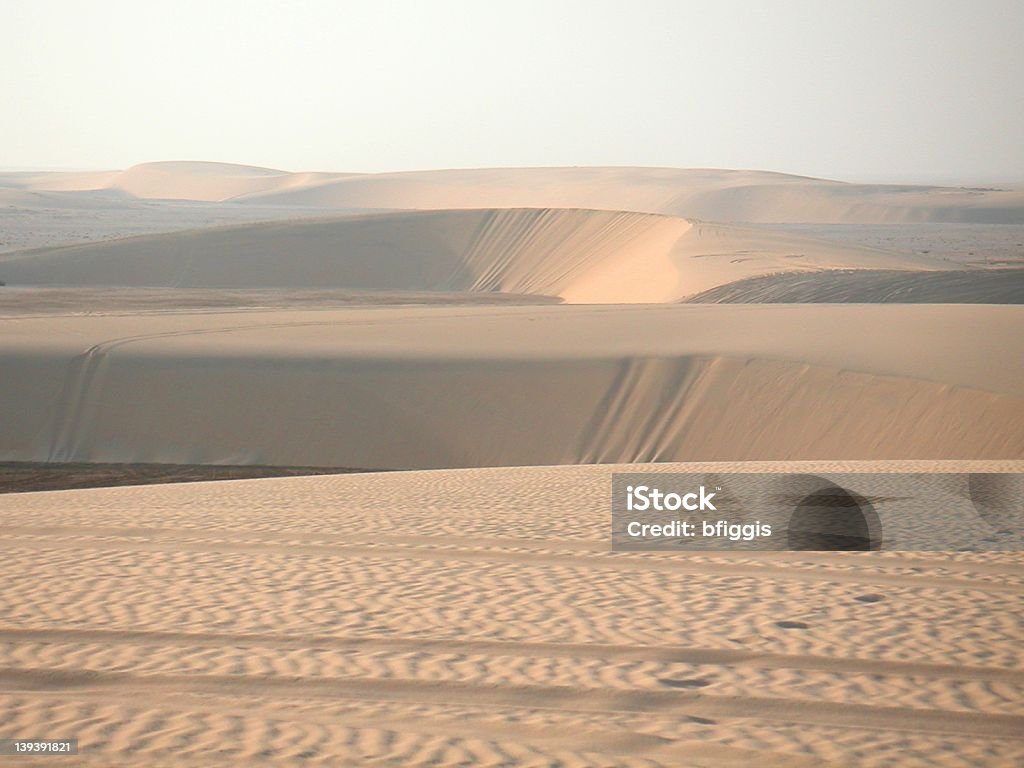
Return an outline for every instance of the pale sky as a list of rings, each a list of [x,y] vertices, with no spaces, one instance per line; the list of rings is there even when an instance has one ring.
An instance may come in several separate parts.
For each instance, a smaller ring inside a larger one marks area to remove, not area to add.
[[[212,160],[296,170],[377,171],[464,167],[594,165],[754,168],[860,181],[969,183],[1024,180],[1024,0],[675,0],[515,0],[395,0],[272,2],[256,0],[0,0],[0,167],[119,168],[153,160]]]

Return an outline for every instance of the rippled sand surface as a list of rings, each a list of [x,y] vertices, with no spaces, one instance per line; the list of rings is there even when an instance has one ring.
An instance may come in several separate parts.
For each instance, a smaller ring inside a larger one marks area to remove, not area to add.
[[[1023,559],[1017,554],[772,553],[610,553],[607,536],[609,467],[545,467],[305,477],[7,495],[0,498],[0,708],[5,734],[80,738],[79,764],[92,766],[353,765],[709,765],[1008,766],[1024,761]],[[1020,462],[971,463],[974,471],[1021,471]],[[949,463],[903,462],[898,468],[949,471]],[[695,469],[701,465],[658,465],[657,470]],[[818,463],[820,471],[852,466]]]

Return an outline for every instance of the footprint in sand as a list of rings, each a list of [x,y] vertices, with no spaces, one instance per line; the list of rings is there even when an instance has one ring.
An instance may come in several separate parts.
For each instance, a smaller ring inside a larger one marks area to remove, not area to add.
[[[694,723],[705,725],[716,725],[717,721],[706,718],[691,715],[687,717],[687,720]]]
[[[854,599],[860,602],[865,603],[876,603],[885,599],[883,595],[871,593],[872,594],[865,594],[856,596]]]
[[[790,620],[776,621],[776,626],[783,629],[808,629],[810,625],[804,622]]]

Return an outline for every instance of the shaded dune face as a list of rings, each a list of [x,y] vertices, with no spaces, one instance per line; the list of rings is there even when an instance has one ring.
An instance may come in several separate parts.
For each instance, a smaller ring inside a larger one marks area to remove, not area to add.
[[[0,392],[9,404],[0,438],[0,457],[9,461],[149,462],[183,464],[248,464],[393,469],[710,460],[895,459],[1015,458],[1024,456],[1024,393],[1016,372],[1024,337],[1014,331],[1016,306],[726,306],[670,305],[633,307],[406,307],[0,318]],[[943,328],[943,357],[930,353],[935,328]]]
[[[880,270],[838,270],[757,276],[722,285],[686,299],[695,303],[982,303],[1024,304],[1024,269],[924,271]]]
[[[840,458],[991,458],[1024,456],[1024,408],[1019,398],[897,377],[853,373],[783,361],[690,357],[623,360],[492,360],[435,362],[411,359],[336,359],[254,352],[242,346],[222,348],[216,357],[150,346],[99,348],[74,361],[66,379],[44,377],[39,360],[21,367],[26,409],[8,422],[0,452],[8,460],[302,465],[392,469],[678,461],[704,456],[725,460]],[[814,498],[813,488],[798,503]]]

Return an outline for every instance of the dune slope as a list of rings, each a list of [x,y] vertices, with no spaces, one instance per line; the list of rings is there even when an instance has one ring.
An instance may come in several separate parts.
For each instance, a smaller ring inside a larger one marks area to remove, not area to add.
[[[210,228],[15,253],[0,258],[0,278],[10,285],[127,286],[190,288],[304,288],[376,291],[438,291],[491,292],[559,296],[572,303],[623,303],[668,302],[736,280],[781,271],[845,268],[932,269],[946,265],[922,256],[896,254],[790,235],[639,213],[570,209],[485,209],[379,214]]]
[[[934,271],[930,272],[886,270],[850,270],[838,269],[826,271],[773,274],[753,277],[722,285],[689,297],[687,301],[703,303],[942,303],[1024,304],[1024,268],[1011,269]]]
[[[640,266],[646,275],[661,262],[660,274],[665,274],[668,251],[690,225],[683,220],[651,215],[596,211],[528,209],[389,214],[338,219],[248,225],[142,237],[38,251],[4,260],[0,269],[8,284],[120,285],[218,288],[333,288],[386,291],[407,290],[531,293],[557,295],[597,265]],[[663,290],[663,277],[655,289]]]
[[[0,458],[7,460],[299,465],[389,469],[633,461],[847,458],[1018,458],[1024,456],[1024,314],[1015,306],[686,305],[646,307],[410,307],[301,311],[0,318],[0,396],[15,404],[0,438]]]

